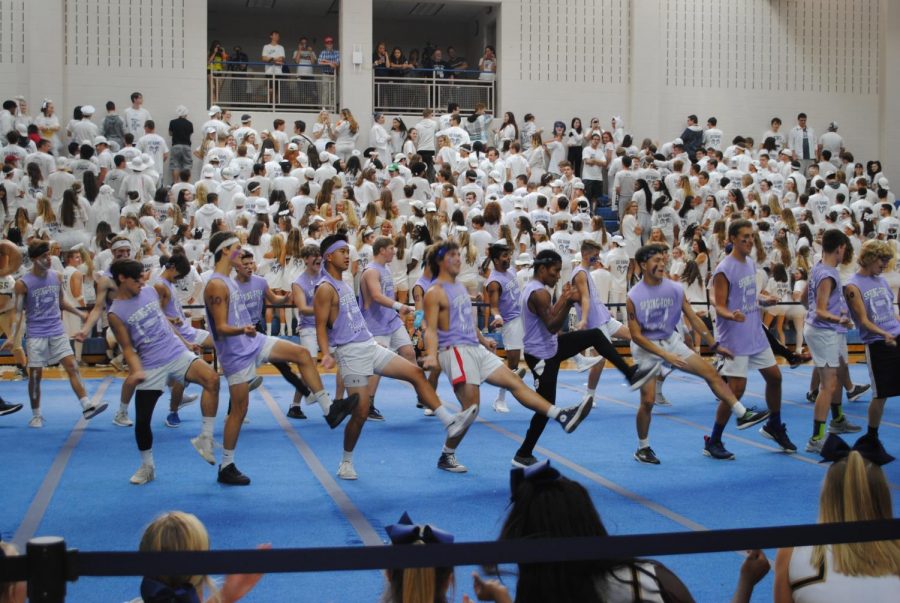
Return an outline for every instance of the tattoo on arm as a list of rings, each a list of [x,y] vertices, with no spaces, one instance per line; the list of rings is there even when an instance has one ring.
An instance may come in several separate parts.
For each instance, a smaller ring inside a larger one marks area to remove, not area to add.
[[[213,305],[221,305],[223,302],[223,298],[219,296],[214,296],[210,298],[210,303]]]
[[[628,316],[627,317],[629,321],[637,321],[636,314],[633,312],[628,312]]]

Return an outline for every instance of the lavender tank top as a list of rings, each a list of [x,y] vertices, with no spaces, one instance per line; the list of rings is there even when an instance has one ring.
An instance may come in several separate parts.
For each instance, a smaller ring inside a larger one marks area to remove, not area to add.
[[[748,258],[742,263],[729,254],[716,267],[714,275],[723,274],[729,283],[727,302],[728,309],[732,311],[740,310],[746,317],[743,323],[716,317],[716,340],[738,356],[747,356],[759,353],[770,347],[761,322],[756,284],[756,270],[753,261]]]
[[[27,288],[27,293],[24,306],[26,319],[26,334],[28,338],[39,338],[56,337],[65,335],[62,319],[62,315],[59,303],[61,287],[61,283],[58,273],[53,270],[48,270],[46,275],[42,278],[35,275],[31,272],[24,274],[21,278]]]
[[[643,335],[649,339],[657,341],[669,338],[675,331],[682,315],[682,307],[684,296],[683,288],[678,284],[668,279],[663,279],[659,285],[649,286],[642,280],[628,292],[628,298],[632,301],[636,314],[637,321],[641,327]]]
[[[515,272],[510,268],[505,272],[501,272],[497,270],[492,270],[489,277],[485,283],[485,287],[494,282],[498,283],[501,290],[498,304],[500,314],[504,322],[509,322],[519,317],[522,312],[520,300],[520,292],[518,283]]]
[[[392,308],[385,307],[371,300],[367,309],[361,286],[360,297],[362,314],[372,334],[378,336],[389,335],[402,326],[398,313]],[[364,271],[372,270],[377,271],[382,294],[390,299],[394,299],[394,292],[393,279],[388,268],[380,263],[372,261],[368,264]]]
[[[242,301],[250,317],[251,324],[257,324],[261,320],[263,313],[265,297],[265,292],[268,287],[266,280],[260,276],[253,274],[248,282],[242,282],[235,280],[237,287],[240,292]]]
[[[466,288],[458,283],[451,283],[434,280],[433,285],[442,287],[448,297],[449,313],[449,329],[445,331],[438,328],[438,348],[443,349],[454,346],[479,345],[479,341],[476,333],[471,301]]]
[[[815,311],[817,290],[824,280],[829,278],[834,281],[833,288],[827,303],[827,311],[837,316],[847,314],[848,308],[844,297],[840,275],[837,269],[829,266],[820,261],[813,269],[809,277],[808,294],[808,309],[806,320],[806,324],[814,327],[833,330],[839,333],[846,333],[848,328],[839,324],[825,321],[818,318]]]
[[[352,343],[363,342],[372,339],[372,335],[367,326],[352,289],[342,281],[338,281],[326,272],[323,272],[322,278],[316,286],[317,288],[327,283],[333,287],[339,296],[339,306],[337,318],[328,330],[329,345],[335,347]]]
[[[434,282],[434,279],[425,277],[424,275],[421,275],[415,282],[412,289],[418,286],[422,289],[423,295],[425,294]]]
[[[158,281],[169,290],[169,301],[162,310],[166,317],[180,320],[180,324],[175,327],[181,336],[187,341],[191,343],[195,342],[197,330],[192,325],[190,320],[185,317],[181,303],[177,296],[177,292],[173,284],[162,278]]]
[[[573,270],[571,280],[574,287],[574,278],[580,273],[584,273],[587,282],[591,303],[588,313],[586,328],[590,329],[597,328],[606,323],[611,319],[610,312],[600,299],[593,281],[589,272],[582,266],[578,266]],[[575,306],[577,310],[577,314],[579,321],[583,319],[583,314],[584,310],[581,306],[580,302],[576,302]]]
[[[891,288],[883,276],[863,276],[859,274],[854,274],[847,283],[854,285],[859,289],[868,318],[880,328],[895,336],[900,336],[900,323],[897,319],[897,309]],[[862,342],[867,344],[884,340],[883,336],[870,331],[863,326],[861,320],[856,320]]]
[[[303,292],[307,306],[312,308],[314,301],[314,295],[316,286],[322,277],[321,273],[311,276],[304,271],[295,280],[293,284],[298,285]],[[315,317],[312,315],[299,315],[299,328],[315,328]]]
[[[532,312],[528,307],[528,302],[533,293],[545,288],[543,284],[536,279],[532,279],[526,285],[521,296],[521,315],[523,319],[524,335],[524,349],[526,354],[542,359],[550,358],[556,355],[558,348],[557,336],[549,332],[546,326],[539,316]]]
[[[251,363],[255,363],[256,357],[265,342],[265,337],[261,336],[252,337],[244,334],[226,337],[220,334],[213,318],[207,306],[206,314],[207,320],[213,339],[218,358],[221,363],[226,376],[237,373],[247,368]],[[228,324],[234,326],[243,326],[254,324],[242,301],[240,292],[232,279],[214,272],[210,276],[207,285],[216,280],[222,281],[229,290],[227,320]]]
[[[116,299],[110,307],[109,313],[117,316],[127,328],[132,344],[140,358],[144,369],[153,369],[163,366],[175,358],[185,348],[182,342],[175,335],[159,303],[159,296],[152,286],[143,286],[138,295],[126,300]]]

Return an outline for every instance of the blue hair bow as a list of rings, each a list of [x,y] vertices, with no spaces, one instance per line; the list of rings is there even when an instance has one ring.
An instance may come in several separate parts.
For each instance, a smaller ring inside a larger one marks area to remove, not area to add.
[[[200,603],[200,600],[195,589],[189,583],[177,588],[173,588],[159,581],[148,577],[144,577],[140,586],[141,597],[145,603]]]
[[[834,434],[829,434],[823,446],[821,453],[824,462],[837,462],[845,459],[852,451],[856,451],[866,460],[880,466],[892,462],[896,458],[886,452],[880,440],[876,436],[862,435],[851,448],[843,439]]]
[[[401,544],[414,544],[418,542],[422,542],[428,544],[452,544],[454,541],[454,536],[450,533],[428,524],[424,525],[414,524],[407,512],[404,512],[397,524],[388,525],[385,529],[391,540],[392,544],[396,545]]]
[[[545,460],[525,468],[513,468],[510,473],[510,482],[511,500],[515,501],[517,491],[522,483],[527,482],[537,485],[552,482],[560,479],[561,475],[557,469],[551,467],[549,460]]]

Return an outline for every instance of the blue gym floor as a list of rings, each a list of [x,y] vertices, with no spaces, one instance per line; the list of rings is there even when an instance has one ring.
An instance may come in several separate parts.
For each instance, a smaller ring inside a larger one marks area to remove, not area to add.
[[[89,393],[111,402],[109,410],[82,428],[78,406],[65,380],[43,382],[45,429],[28,429],[29,409],[0,419],[0,478],[3,506],[0,533],[4,539],[26,540],[33,535],[63,535],[70,546],[85,551],[136,551],[143,528],[158,513],[176,508],[194,513],[207,525],[214,549],[250,548],[267,541],[275,547],[358,546],[384,542],[384,526],[395,522],[404,510],[418,523],[433,523],[455,534],[457,541],[491,540],[498,535],[508,501],[508,464],[532,415],[510,398],[510,414],[493,413],[494,387],[482,387],[482,415],[458,450],[458,459],[470,468],[467,474],[450,474],[435,469],[444,434],[437,419],[423,417],[407,385],[383,380],[376,400],[387,422],[367,423],[354,459],[360,480],[346,483],[333,477],[341,457],[342,429],[329,431],[317,406],[306,406],[308,421],[289,420],[284,416],[293,392],[279,376],[266,376],[264,386],[251,394],[250,423],[244,426],[236,455],[237,466],[254,480],[249,488],[218,486],[215,469],[200,458],[188,440],[199,432],[199,409],[196,404],[182,411],[183,426],[171,430],[163,425],[168,398],[163,396],[154,417],[156,481],[138,488],[127,481],[140,462],[131,430],[110,424],[122,384],[120,379],[88,380]],[[675,372],[663,388],[673,407],[655,409],[650,442],[662,461],[660,467],[637,464],[631,456],[636,446],[634,416],[637,399],[614,369],[608,367],[601,382],[599,405],[572,436],[549,424],[537,453],[588,488],[610,533],[643,533],[815,523],[819,490],[826,468],[809,454],[784,455],[753,429],[739,432],[730,424],[724,444],[738,456],[735,462],[715,461],[701,455],[703,436],[713,423],[714,397],[697,378]],[[267,575],[245,601],[375,601],[384,587],[380,572]],[[742,557],[733,553],[662,558],[688,586],[698,601],[726,601],[732,595]],[[801,452],[811,430],[812,406],[804,398],[812,368],[785,369],[783,418]],[[122,602],[138,596],[138,578],[88,578],[69,585],[69,601]],[[899,454],[900,409],[889,401],[880,434],[889,452]],[[560,377],[558,404],[569,405],[580,399],[587,373],[564,372]],[[454,602],[471,593],[470,568],[457,568]],[[7,400],[27,402],[26,382],[3,382],[2,393]],[[860,402],[845,404],[847,417],[865,428],[868,393]],[[763,406],[761,378],[752,376],[744,403]],[[900,482],[900,462],[884,467],[895,496]],[[755,602],[772,599],[771,573],[757,588]],[[851,367],[855,382],[868,382],[865,365]],[[223,395],[215,434],[220,437],[227,400]],[[441,377],[440,397],[456,402],[446,381]],[[333,376],[325,376],[326,387],[333,389]]]

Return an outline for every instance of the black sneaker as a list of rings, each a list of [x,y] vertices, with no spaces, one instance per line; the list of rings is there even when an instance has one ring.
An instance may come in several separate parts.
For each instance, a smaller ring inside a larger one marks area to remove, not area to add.
[[[298,404],[297,406],[291,406],[287,413],[287,418],[298,419],[306,419],[308,418],[302,410]]]
[[[768,422],[759,429],[759,433],[765,437],[775,441],[781,447],[784,452],[793,453],[797,451],[796,445],[792,443],[787,434],[785,424],[774,425],[770,422]]]
[[[871,385],[869,383],[864,385],[854,385],[850,392],[847,393],[847,397],[848,401],[853,402],[857,401],[864,393],[870,389]]]
[[[817,396],[818,396],[818,389],[814,390],[813,390],[806,393],[806,398],[807,402],[815,404]]]
[[[372,404],[369,409],[367,419],[368,421],[383,422],[385,421],[384,417],[380,411]]]
[[[0,416],[8,415],[15,413],[19,411],[23,408],[23,404],[9,404],[0,397]]]
[[[526,468],[533,465],[539,461],[531,454],[524,456],[518,454],[514,456],[512,463],[511,463],[513,467],[522,468]]]
[[[720,460],[735,460],[735,455],[729,451],[726,450],[721,440],[714,441],[708,436],[704,436],[705,443],[704,450],[704,455]]]
[[[804,361],[803,357],[795,352],[791,352],[786,358],[788,362],[791,369],[795,369],[801,365]]]
[[[326,421],[331,429],[334,429],[340,425],[346,417],[351,414],[359,402],[358,394],[353,394],[347,398],[333,401],[328,414],[325,417]]]
[[[634,454],[634,459],[641,463],[659,465],[660,461],[650,446],[638,449]]]
[[[527,373],[527,369],[523,368],[521,368],[517,370],[516,369],[515,373],[520,379],[524,379]]]
[[[586,396],[580,404],[562,409],[556,419],[561,425],[566,433],[572,433],[578,426],[589,414],[593,406],[593,396]]]
[[[426,407],[422,401],[418,399],[417,398],[416,407],[417,409],[421,409],[426,408]]]
[[[634,365],[631,373],[627,376],[631,390],[637,390],[650,379],[656,376],[659,372],[662,364],[657,362],[649,366]]]
[[[737,428],[740,430],[746,429],[767,419],[770,413],[769,410],[760,411],[754,408],[748,408],[744,415],[736,419]]]
[[[240,472],[233,462],[225,467],[219,469],[217,481],[220,483],[228,485],[245,486],[250,484],[250,478]]]

